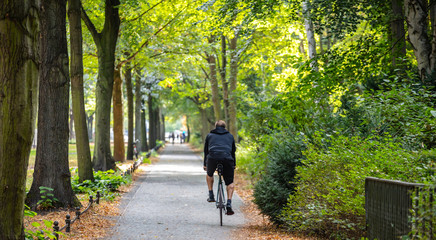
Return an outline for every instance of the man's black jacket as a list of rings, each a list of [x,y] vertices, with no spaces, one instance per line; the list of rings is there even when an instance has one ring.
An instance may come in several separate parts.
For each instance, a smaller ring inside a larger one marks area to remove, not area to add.
[[[234,161],[234,165],[236,165],[236,159],[235,155],[236,149],[235,141],[233,135],[228,132],[224,127],[218,127],[211,131],[207,136],[205,141],[204,150],[204,166],[206,166],[207,160],[208,158],[217,159],[222,159]]]

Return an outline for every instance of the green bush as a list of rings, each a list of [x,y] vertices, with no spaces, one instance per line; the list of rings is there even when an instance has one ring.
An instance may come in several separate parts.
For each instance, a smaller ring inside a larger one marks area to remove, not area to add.
[[[365,195],[364,184],[366,176],[413,182],[428,178],[428,172],[422,171],[422,167],[429,164],[424,160],[418,158],[418,153],[405,150],[399,143],[395,143],[389,136],[362,139],[358,137],[335,136],[327,137],[322,134],[317,134],[313,143],[308,143],[308,147],[304,154],[306,158],[302,160],[302,165],[297,167],[298,186],[294,194],[290,195],[287,206],[282,216],[288,227],[293,230],[305,231],[317,234],[323,234],[331,238],[343,238],[363,235],[365,228],[365,212],[364,205]],[[331,146],[326,149],[323,147],[328,140]]]
[[[436,184],[436,176],[432,176],[432,178],[430,182],[426,184],[426,186],[419,189],[419,191],[412,194],[413,198],[412,199],[413,206],[411,214],[411,222],[412,230],[410,234],[411,239],[432,239],[430,233],[436,234],[436,198],[435,194]],[[432,167],[436,168],[436,166]]]
[[[247,174],[253,180],[258,180],[264,171],[265,165],[265,161],[263,161],[264,157],[262,156],[262,152],[257,152],[256,147],[257,147],[256,143],[252,143],[248,144],[248,142],[243,142],[237,145],[236,160],[237,158],[237,169]]]
[[[90,195],[95,195],[96,192],[99,191],[104,199],[112,200],[116,195],[112,193],[122,184],[127,184],[131,182],[131,176],[121,176],[121,173],[117,172],[113,170],[109,170],[104,172],[100,171],[94,173],[94,181],[86,180],[81,183],[78,182],[78,175],[72,178],[72,185],[74,193],[86,193]]]
[[[306,148],[301,136],[291,136],[284,134],[278,134],[270,143],[271,148],[267,155],[268,160],[266,166],[265,173],[255,185],[254,194],[254,201],[259,207],[262,213],[270,217],[272,221],[279,224],[282,222],[280,216],[282,210],[286,205],[289,195],[294,191],[295,185],[295,178],[296,172],[295,168],[299,165],[302,157],[302,151]]]

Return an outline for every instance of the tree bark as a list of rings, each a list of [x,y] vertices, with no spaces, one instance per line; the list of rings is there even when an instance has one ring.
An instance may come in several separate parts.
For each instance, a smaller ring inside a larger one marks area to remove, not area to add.
[[[89,140],[94,140],[93,133],[93,125],[94,117],[94,113],[93,113],[88,116],[87,117],[88,134]]]
[[[316,44],[314,32],[313,28],[313,24],[310,17],[309,1],[308,0],[304,0],[302,4],[304,19],[306,33],[307,37],[308,45],[308,55],[310,60],[312,60],[311,62],[311,66],[314,71],[318,71],[318,67],[316,61]]]
[[[208,66],[209,65],[210,76],[209,80],[211,84],[212,95],[212,99],[214,111],[215,121],[220,120],[221,118],[221,109],[218,83],[217,76],[216,59],[213,53],[211,53],[207,55]],[[213,45],[213,41],[214,42],[212,38],[213,37],[209,38],[209,44]]]
[[[406,57],[406,50],[405,33],[404,22],[403,3],[402,5],[403,0],[392,0],[391,3],[393,19],[391,21],[392,43],[392,62],[393,66],[396,66],[400,58]]]
[[[140,129],[141,137],[141,151],[146,152],[149,150],[149,146],[147,142],[147,134],[146,117],[146,110],[143,108],[141,111],[141,125]],[[145,105],[145,103],[142,104]]]
[[[121,70],[117,68],[114,73],[113,99],[113,122],[114,144],[114,160],[117,162],[125,162],[125,149],[124,142],[123,119],[124,115],[123,111],[122,94],[122,87]]]
[[[4,2],[0,10],[0,119],[0,232],[3,239],[24,239],[23,215],[24,211],[25,189],[28,162],[34,130],[35,110],[38,85],[37,49],[38,31],[37,11],[33,0],[16,0]]]
[[[116,165],[111,153],[110,140],[110,120],[112,96],[114,76],[115,60],[115,51],[120,23],[119,10],[120,0],[105,0],[105,20],[103,30],[99,33],[84,11],[82,11],[82,18],[92,35],[97,48],[98,62],[99,62],[98,71],[98,77],[96,87],[96,101],[95,120],[96,118],[93,164],[94,169],[97,171],[105,171],[111,169],[115,169]]]
[[[83,58],[82,35],[82,29],[80,13],[80,9],[81,5],[80,0],[69,0],[68,5],[68,12],[70,31],[70,40],[71,64],[70,66],[71,82],[72,106],[73,116],[75,116],[75,124],[77,156],[79,181],[80,182],[87,180],[94,181],[92,166],[87,125],[84,98],[83,73]]]
[[[140,142],[136,147],[137,147],[137,151],[140,152],[144,151],[141,145],[142,145],[141,132],[141,119],[142,101],[141,82],[141,78],[139,70],[137,70],[135,85],[135,143],[137,139],[141,141]]]
[[[223,95],[224,109],[224,118],[225,122],[229,122],[229,97],[228,82],[226,77],[227,65],[227,49],[226,38],[223,34],[221,37],[221,57],[222,67],[220,70],[220,74],[222,82]]]
[[[429,8],[430,6],[430,11],[431,31],[432,38],[431,43],[432,49],[431,58],[431,69],[433,73],[434,73],[436,66],[436,4],[435,0],[431,0],[430,3]]]
[[[133,140],[134,116],[133,96],[132,83],[132,70],[129,65],[128,67],[127,65],[125,72],[125,82],[127,97],[128,117],[128,139],[127,156],[127,160],[133,160],[133,146],[134,138]]]
[[[157,125],[155,113],[156,112],[154,107],[153,106],[153,98],[151,94],[151,92],[148,96],[148,101],[149,119],[149,138],[148,136],[149,144],[149,148],[151,149],[155,147],[156,146],[157,134]]]
[[[237,126],[237,100],[235,90],[236,90],[237,82],[238,65],[239,59],[239,55],[237,47],[238,31],[235,31],[235,36],[231,39],[230,44],[230,60],[231,58],[230,67],[230,73],[229,82],[230,86],[229,91],[229,120],[228,125],[229,131],[234,137],[236,142],[238,141]]]
[[[406,20],[408,28],[408,39],[411,44],[415,54],[417,60],[419,73],[422,80],[426,78],[430,74],[432,69],[431,64],[431,57],[432,47],[427,32],[427,27],[428,23],[427,18],[427,0],[404,0],[404,5]]]
[[[69,169],[68,154],[68,142],[69,90],[68,54],[66,32],[66,0],[48,0],[41,2],[40,22],[41,26],[40,51],[41,61],[39,79],[40,83],[39,92],[38,131],[38,140],[33,178],[33,182],[27,197],[26,201],[29,207],[36,207],[41,198],[40,187],[44,186],[53,189],[53,195],[57,200],[53,202],[53,207],[73,207],[81,205],[74,193],[71,186],[71,178]]]
[[[69,139],[70,141],[75,139],[75,135],[74,128],[75,125],[74,120],[73,109],[69,109]]]

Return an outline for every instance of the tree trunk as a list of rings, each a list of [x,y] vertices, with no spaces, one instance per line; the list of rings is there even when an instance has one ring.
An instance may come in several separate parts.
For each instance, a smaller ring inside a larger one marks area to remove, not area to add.
[[[313,61],[311,61],[311,66],[314,71],[318,71],[318,67],[316,61],[316,43],[314,34],[313,25],[310,16],[309,2],[308,0],[304,0],[302,4],[304,19],[306,33],[307,37],[308,45],[308,51],[309,59]]]
[[[431,1],[430,2],[430,11],[431,31],[432,38],[431,43],[432,49],[431,58],[431,69],[433,73],[433,75],[436,67],[436,2],[434,2],[434,0],[433,0]]]
[[[191,132],[190,124],[189,123],[190,119],[187,115],[186,117],[186,121],[187,131],[187,141],[185,141],[189,143],[190,142]]]
[[[41,24],[40,53],[41,61],[39,78],[40,84],[39,96],[38,127],[38,140],[32,186],[27,196],[26,203],[31,207],[36,207],[41,197],[40,187],[47,187],[53,189],[53,195],[57,200],[53,202],[53,207],[73,207],[81,205],[74,193],[71,186],[71,178],[69,169],[68,154],[68,140],[69,90],[68,55],[66,32],[66,0],[48,0],[41,2],[41,10],[40,14]]]
[[[135,141],[141,139],[141,142],[135,147],[137,147],[137,151],[140,152],[144,151],[141,145],[142,145],[141,132],[141,117],[142,101],[141,82],[141,78],[139,70],[137,72],[135,84]]]
[[[115,169],[116,166],[111,153],[110,140],[110,120],[112,96],[114,76],[115,58],[115,51],[120,23],[119,10],[120,0],[105,0],[105,20],[103,29],[100,34],[87,16],[86,12],[82,11],[82,18],[87,26],[92,35],[97,48],[98,62],[99,62],[98,71],[98,77],[96,87],[96,101],[95,120],[96,118],[93,164],[94,169],[97,171],[105,171],[111,169]]]
[[[74,120],[73,110],[71,109],[69,109],[69,139],[70,141],[75,139],[75,135],[74,128],[75,125]]]
[[[87,118],[88,134],[89,140],[94,140],[93,133],[93,125],[94,117],[94,113],[90,114]]]
[[[237,47],[238,32],[236,30],[234,38],[231,39],[230,46],[230,52],[231,50],[230,57],[231,60],[230,65],[230,74],[229,81],[230,85],[229,94],[230,97],[229,102],[229,118],[228,127],[229,131],[234,137],[236,142],[238,141],[237,126],[237,100],[235,90],[236,90],[237,82],[238,65],[239,59],[239,55]]]
[[[404,30],[404,15],[402,5],[403,7],[402,0],[392,0],[391,3],[393,19],[391,21],[392,43],[392,62],[393,66],[396,66],[400,58],[404,58],[406,55],[405,28]]]
[[[38,32],[37,12],[34,7],[34,1],[28,0],[5,1],[0,8],[0,93],[0,146],[8,146],[0,148],[0,234],[3,239],[24,239],[23,218],[27,169],[28,162],[34,130],[35,109],[38,85],[37,50]]]
[[[155,112],[156,112],[153,106],[153,98],[151,94],[151,92],[148,96],[148,101],[149,119],[149,138],[148,136],[149,144],[149,148],[151,149],[155,147],[156,145],[157,136],[156,125],[157,125],[156,120]]]
[[[75,116],[75,124],[77,156],[79,181],[89,180],[93,181],[94,179],[93,175],[88,133],[86,119],[87,118],[85,110],[84,96],[83,75],[83,58],[82,35],[82,31],[80,9],[81,5],[80,0],[69,0],[68,5],[68,12],[70,31],[70,39],[71,63],[70,67],[73,116]]]
[[[125,71],[125,81],[127,97],[128,117],[128,139],[127,156],[127,160],[133,160],[133,145],[134,139],[133,140],[134,119],[134,111],[133,100],[132,79],[132,73],[131,75],[132,70],[128,65]]]
[[[147,133],[146,116],[146,110],[143,108],[141,111],[141,125],[140,129],[141,137],[141,151],[147,152],[149,149],[149,147],[147,141]],[[144,106],[144,103],[143,104]]]
[[[160,141],[161,139],[164,143],[165,141],[165,116],[162,112],[162,110],[160,107],[159,109],[160,115],[159,113],[160,119]]]
[[[211,54],[208,54],[208,62],[210,74],[210,76],[209,80],[211,84],[212,95],[212,99],[214,111],[215,121],[220,120],[221,118],[221,109],[218,82],[217,78],[216,59],[212,52]],[[213,45],[213,41],[212,38],[209,38],[209,43]]]
[[[123,112],[122,95],[122,81],[120,71],[120,69],[115,69],[114,75],[113,98],[113,122],[114,144],[114,160],[118,162],[125,162],[125,152],[124,139],[123,122],[124,116]]]
[[[411,44],[415,54],[417,60],[419,73],[422,80],[426,78],[431,72],[431,58],[430,58],[432,50],[430,40],[427,34],[427,27],[428,23],[427,18],[427,0],[404,0],[404,5],[406,20],[408,28],[408,39]]]
[[[221,67],[220,72],[222,83],[223,94],[224,110],[224,118],[225,122],[229,122],[229,98],[228,83],[226,78],[227,64],[227,57],[226,42],[226,38],[223,34],[221,37],[221,48],[222,48],[221,52],[222,56],[221,55],[222,63],[222,69]]]

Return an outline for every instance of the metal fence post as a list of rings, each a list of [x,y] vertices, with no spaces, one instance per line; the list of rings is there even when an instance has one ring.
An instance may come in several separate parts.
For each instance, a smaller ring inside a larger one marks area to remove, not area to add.
[[[96,196],[96,202],[98,205],[100,200],[101,194],[100,196],[100,191],[97,191]]]
[[[65,221],[66,225],[66,232],[68,233],[70,232],[70,228],[71,222],[70,215],[68,214],[67,213]]]
[[[76,207],[76,213],[75,211],[76,217],[76,219],[80,219],[80,215],[81,211],[80,213],[80,207]]]
[[[58,221],[54,221],[53,225],[54,224],[53,228],[54,230],[55,239],[58,240],[59,236],[57,232],[59,231],[59,228],[58,223],[59,225]]]

